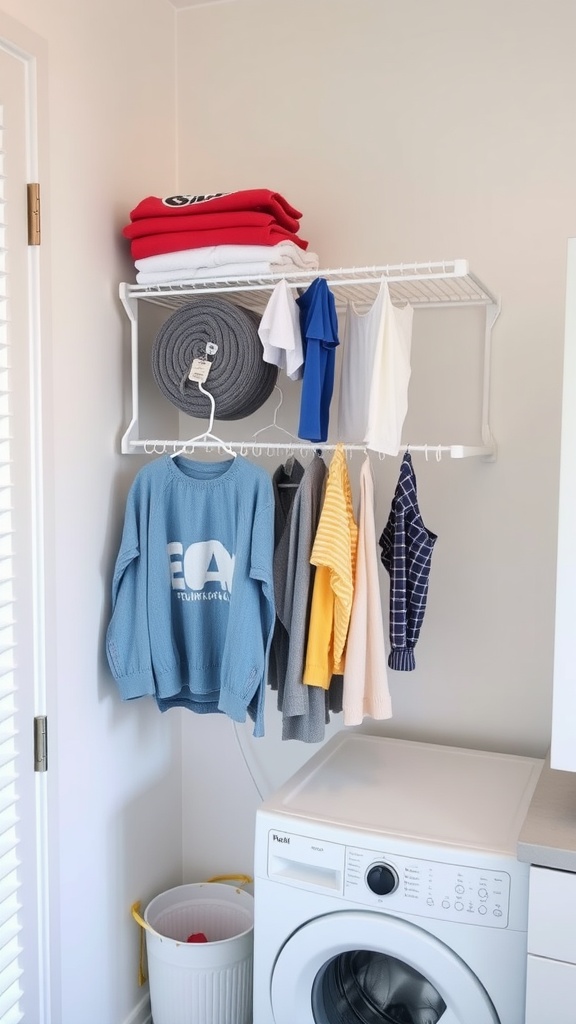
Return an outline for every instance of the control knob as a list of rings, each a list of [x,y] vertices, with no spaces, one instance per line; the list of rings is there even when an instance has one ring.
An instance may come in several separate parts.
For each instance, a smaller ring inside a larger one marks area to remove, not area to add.
[[[376,894],[381,896],[391,894],[397,889],[399,882],[398,873],[389,865],[384,863],[380,863],[372,866],[367,873],[366,880],[369,889]]]

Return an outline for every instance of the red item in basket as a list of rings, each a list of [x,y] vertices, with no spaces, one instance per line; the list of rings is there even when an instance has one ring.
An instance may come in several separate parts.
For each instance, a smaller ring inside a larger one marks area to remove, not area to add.
[[[186,941],[188,943],[207,943],[208,941],[207,936],[202,932],[197,933],[193,933],[189,935]]]

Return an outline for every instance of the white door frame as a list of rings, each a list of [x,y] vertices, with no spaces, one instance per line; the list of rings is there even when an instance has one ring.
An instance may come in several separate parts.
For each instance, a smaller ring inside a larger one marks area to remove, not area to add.
[[[47,508],[44,484],[51,452],[50,401],[51,385],[48,344],[48,248],[45,241],[44,247],[28,247],[27,262],[29,419],[31,534],[33,573],[30,585],[33,627],[30,642],[33,648],[33,715],[48,714],[50,707],[48,680],[52,663],[46,639],[54,630],[47,630],[47,609],[52,603],[46,601],[47,567],[45,533],[51,518]],[[56,822],[55,814],[48,813],[54,787],[47,773],[34,773],[34,830],[36,841],[36,894],[37,978],[24,977],[24,988],[27,1005],[33,1005],[35,1024],[48,1024],[59,1019],[59,993],[52,991],[52,981],[58,962],[58,936],[55,922],[49,916],[50,894],[54,888],[49,859],[49,822]],[[22,65],[25,94],[25,116],[26,176],[28,182],[38,181],[47,192],[47,125],[48,83],[47,48],[44,41],[12,18],[0,12],[0,50]],[[43,216],[43,231],[46,236],[47,216]]]

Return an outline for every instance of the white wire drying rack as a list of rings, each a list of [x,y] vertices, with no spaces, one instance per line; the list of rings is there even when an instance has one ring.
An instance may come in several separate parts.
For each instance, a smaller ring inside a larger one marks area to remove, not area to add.
[[[401,305],[409,302],[414,308],[441,308],[480,306],[485,308],[485,330],[483,364],[481,428],[481,443],[473,446],[458,444],[406,444],[401,450],[419,451],[439,461],[445,453],[452,458],[480,457],[495,459],[496,445],[489,426],[491,344],[493,328],[500,311],[499,301],[469,269],[468,260],[459,259],[450,261],[371,266],[269,274],[256,277],[196,278],[184,281],[154,285],[120,284],[120,299],[131,323],[131,353],[132,413],[129,425],[122,438],[121,451],[126,454],[134,453],[158,454],[180,450],[218,450],[213,440],[197,441],[187,449],[181,439],[140,438],[139,425],[139,376],[138,365],[139,305],[144,302],[174,310],[208,294],[225,293],[244,307],[262,313],[276,284],[283,278],[296,291],[304,290],[317,276],[326,279],[335,297],[336,305],[340,312],[350,301],[359,313],[369,309],[375,300],[382,281],[387,281],[393,303]],[[263,455],[299,451],[303,454],[319,447],[315,444],[248,440],[226,441],[226,447],[244,454]],[[345,444],[346,451],[366,451],[364,444]],[[321,444],[322,451],[333,451],[336,444]]]
[[[226,292],[242,296],[241,305],[263,312],[271,292],[280,279],[285,279],[293,289],[305,289],[318,275],[326,279],[334,293],[337,306],[343,306],[350,301],[360,310],[370,307],[376,297],[381,281],[387,279],[392,300],[396,304],[409,303],[420,308],[453,305],[471,305],[496,304],[497,300],[475,275],[470,272],[467,259],[451,261],[299,271],[250,277],[194,278],[184,281],[153,285],[122,284],[120,294],[125,304],[132,299],[140,299],[171,308],[177,308],[191,299],[202,295]]]

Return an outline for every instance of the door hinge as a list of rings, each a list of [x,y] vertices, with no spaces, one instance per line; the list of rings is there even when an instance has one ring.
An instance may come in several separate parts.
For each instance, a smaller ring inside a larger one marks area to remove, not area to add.
[[[39,715],[34,718],[34,770],[37,772],[43,772],[47,771],[47,715]]]
[[[28,225],[28,245],[35,246],[41,244],[41,222],[40,199],[40,187],[39,183],[29,183],[27,186],[27,203]]]

